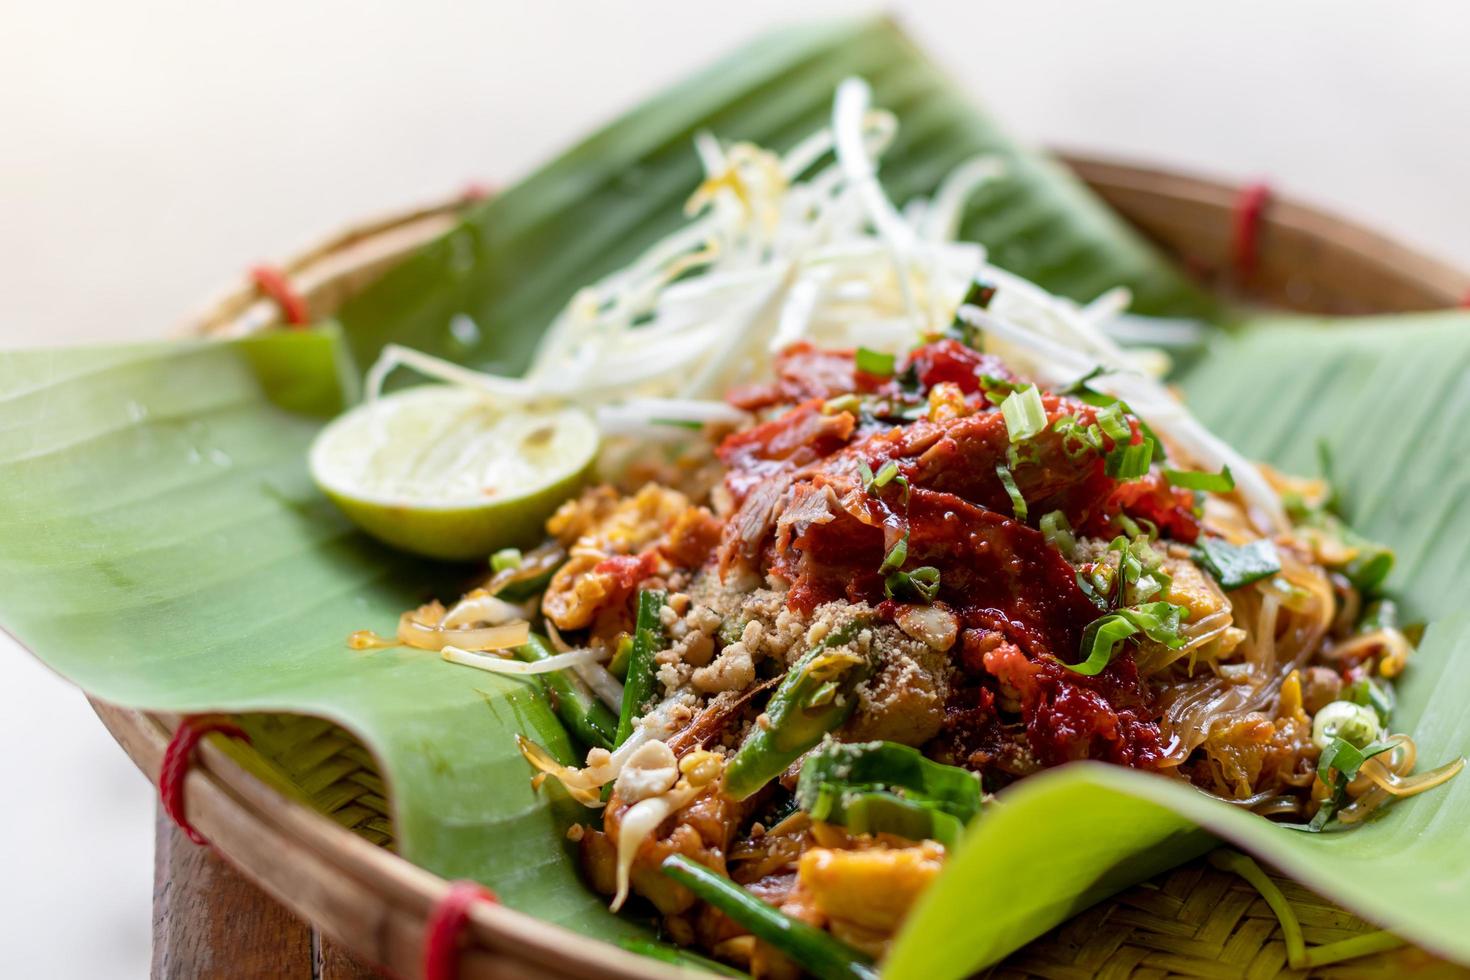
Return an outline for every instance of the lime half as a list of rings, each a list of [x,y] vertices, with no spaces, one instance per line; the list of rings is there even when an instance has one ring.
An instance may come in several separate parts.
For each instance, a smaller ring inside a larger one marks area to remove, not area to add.
[[[378,539],[404,550],[440,559],[482,559],[500,548],[531,544],[541,539],[545,519],[582,484],[595,458],[599,436],[593,420],[580,409],[532,410],[500,404],[471,388],[434,384],[419,386],[363,403],[332,422],[315,438],[308,461],[315,482],[352,520]]]

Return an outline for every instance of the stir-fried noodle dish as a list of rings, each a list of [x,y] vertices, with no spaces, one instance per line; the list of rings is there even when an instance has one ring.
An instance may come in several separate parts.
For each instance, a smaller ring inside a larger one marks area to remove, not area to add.
[[[1123,290],[1081,307],[989,264],[981,246],[953,240],[965,202],[1001,173],[995,160],[977,159],[948,174],[931,197],[893,206],[875,176],[896,124],[854,79],[838,89],[831,126],[781,155],[704,133],[695,143],[708,177],[688,203],[689,223],[623,270],[581,291],[550,328],[529,372],[516,378],[480,374],[390,347],[370,382],[401,366],[471,389],[508,413],[579,409],[598,423],[600,477],[555,510],[539,547],[500,551],[477,589],[404,614],[397,637],[354,636],[356,647],[401,643],[432,650],[461,665],[535,677],[585,755],[563,759],[526,737],[518,744],[542,793],[564,791],[587,809],[573,829],[586,880],[616,908],[658,919],[665,938],[766,976],[825,970],[823,957],[881,958],[909,910],[995,793],[1046,768],[1089,759],[1152,773],[1304,832],[1347,832],[1396,801],[1452,779],[1461,765],[1420,766],[1413,740],[1394,727],[1393,679],[1411,666],[1415,633],[1380,590],[1393,556],[1340,522],[1327,481],[1292,477],[1246,460],[1203,428],[1165,385],[1167,337],[1182,325],[1128,316]]]

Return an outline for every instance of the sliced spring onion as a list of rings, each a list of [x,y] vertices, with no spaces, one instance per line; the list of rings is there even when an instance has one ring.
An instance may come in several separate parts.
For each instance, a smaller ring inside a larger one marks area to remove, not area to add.
[[[905,599],[927,603],[933,602],[937,596],[940,586],[940,573],[937,568],[930,566],[923,566],[908,572],[894,571],[885,578],[884,589],[885,597],[891,599]]]
[[[879,788],[902,791],[905,796],[932,803],[966,823],[981,811],[982,793],[979,778],[971,771],[931,760],[914,748],[892,742],[875,741],[860,743],[829,742],[812,751],[803,762],[796,791],[798,805],[818,820],[828,820],[831,812],[820,805],[824,789],[868,789]],[[828,803],[840,802],[828,798]]]
[[[863,373],[883,377],[888,377],[893,375],[895,368],[895,355],[877,351],[864,347],[858,347],[855,353],[854,358],[856,368]]]
[[[1108,475],[1121,480],[1137,479],[1147,474],[1151,463],[1155,444],[1153,439],[1145,437],[1138,443],[1131,443],[1118,446],[1108,453],[1106,460],[1106,471]]]
[[[962,305],[969,305],[984,309],[988,308],[997,291],[997,287],[994,283],[983,277],[976,277],[969,287],[962,301]]]
[[[869,957],[841,942],[826,932],[786,915],[774,907],[762,901],[731,880],[681,854],[676,854],[664,860],[662,867],[664,873],[689,889],[699,898],[720,910],[733,921],[790,958],[798,965],[823,980],[874,980],[878,975]]]
[[[1235,482],[1228,465],[1222,468],[1221,473],[1210,473],[1164,469],[1163,473],[1168,483],[1174,486],[1207,492],[1225,493],[1234,490]]]
[[[1197,563],[1213,576],[1225,590],[1234,590],[1279,572],[1281,568],[1280,559],[1272,540],[1263,538],[1238,547],[1220,538],[1202,537],[1193,552]]]
[[[634,636],[620,708],[619,720],[614,745],[622,745],[633,732],[633,723],[644,711],[655,695],[657,666],[654,656],[662,646],[664,637],[661,619],[661,611],[667,600],[667,592],[643,589],[639,594]]]
[[[877,488],[881,488],[885,486],[897,476],[899,471],[898,465],[896,461],[890,459],[881,466],[874,476],[871,485]]]
[[[1010,443],[1016,443],[1031,438],[1045,430],[1047,423],[1046,411],[1038,388],[1034,385],[1021,389],[1015,390],[1002,401],[1000,408],[1006,424]]]
[[[1049,543],[1069,559],[1075,552],[1076,540],[1065,514],[1060,509],[1043,515],[1039,523],[1040,528]]]
[[[519,567],[523,560],[522,552],[516,548],[505,548],[496,552],[491,556],[490,565],[493,572],[498,573]]]
[[[1103,432],[1111,439],[1119,443],[1125,443],[1132,438],[1132,430],[1124,414],[1122,404],[1115,401],[1096,412],[1096,422]]]
[[[1391,687],[1380,683],[1369,677],[1364,677],[1343,690],[1342,697],[1354,703],[1372,708],[1377,716],[1381,725],[1386,726],[1390,721],[1395,704],[1395,697]]]
[[[1026,501],[1020,492],[1009,468],[1003,464],[996,466],[996,473],[1010,499],[1016,521],[1023,522],[1027,521],[1028,511]]]
[[[1080,664],[1063,664],[1075,672],[1087,676],[1094,676],[1102,672],[1113,660],[1119,647],[1123,642],[1140,633],[1171,648],[1182,646],[1184,642],[1179,633],[1183,607],[1162,601],[1156,601],[1121,609],[1092,621],[1084,630],[1081,646],[1087,656]]]
[[[887,554],[879,570],[880,574],[887,574],[901,568],[907,557],[909,535],[907,530]]]

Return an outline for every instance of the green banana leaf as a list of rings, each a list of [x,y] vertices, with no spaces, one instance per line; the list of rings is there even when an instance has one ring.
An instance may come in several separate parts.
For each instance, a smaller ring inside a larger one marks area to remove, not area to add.
[[[672,226],[697,177],[689,140],[701,127],[783,148],[823,122],[837,81],[856,72],[873,82],[876,102],[900,114],[902,136],[885,161],[884,178],[897,199],[928,190],[952,163],[982,150],[1004,156],[1011,173],[976,200],[965,233],[991,244],[997,261],[1079,299],[1125,283],[1148,312],[1194,314],[1213,308],[1161,258],[1052,164],[1009,145],[888,23],[807,28],[768,39],[640,109],[471,214],[461,227],[400,267],[342,312],[342,328],[232,342],[194,342],[0,355],[0,622],[53,667],[93,693],[121,703],[168,710],[290,711],[332,719],[370,745],[392,785],[397,838],[402,854],[438,873],[490,881],[509,905],[605,939],[638,931],[639,925],[612,917],[579,882],[562,833],[575,814],[558,795],[534,796],[509,735],[523,731],[564,755],[571,749],[554,717],[529,684],[451,667],[419,651],[348,652],[343,639],[355,628],[391,629],[398,612],[430,595],[456,595],[467,571],[408,560],[357,535],[311,487],[304,450],[324,417],[340,406],[345,361],[363,365],[389,340],[503,371],[523,366],[539,331],[576,287],[621,264]],[[1080,767],[1029,782],[983,820],[894,953],[893,972],[961,975],[1040,933],[1079,906],[1207,845],[1195,825],[1226,835],[1410,937],[1470,959],[1452,925],[1465,912],[1466,848],[1446,829],[1470,816],[1464,785],[1404,804],[1379,823],[1341,838],[1290,836],[1161,781],[1118,770]],[[1455,378],[1457,322],[1365,332],[1354,364],[1317,368],[1343,345],[1311,327],[1262,328],[1224,346],[1185,379],[1215,423],[1247,450],[1301,465],[1316,443],[1295,429],[1313,422],[1336,442],[1338,475],[1365,530],[1403,548],[1396,582],[1426,614],[1451,609],[1450,575],[1470,540],[1457,507],[1454,422]],[[1468,692],[1448,666],[1464,624],[1437,625],[1403,692],[1403,711],[1431,762],[1470,748],[1456,715]],[[1425,479],[1384,480],[1381,465],[1421,463],[1407,444],[1446,451]],[[1356,442],[1388,391],[1399,425],[1368,447]],[[1341,381],[1396,365],[1400,387],[1362,393]],[[448,325],[458,315],[476,322],[481,339],[464,345]],[[1431,354],[1409,362],[1402,336],[1414,336]],[[1273,415],[1271,377],[1291,411]],[[1074,822],[1048,822],[1062,808]]]

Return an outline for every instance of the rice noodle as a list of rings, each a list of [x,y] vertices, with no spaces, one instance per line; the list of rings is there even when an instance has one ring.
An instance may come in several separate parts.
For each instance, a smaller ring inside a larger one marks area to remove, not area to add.
[[[590,661],[573,666],[574,673],[606,706],[614,710],[621,710],[624,689],[622,683],[598,661]],[[573,652],[574,648],[565,642],[555,624],[549,618],[544,622],[548,637],[554,649],[561,653]]]
[[[360,650],[404,646],[439,652],[446,646],[453,645],[467,651],[479,652],[508,649],[528,643],[530,631],[529,623],[523,619],[485,627],[450,627],[445,625],[448,616],[437,602],[401,614],[395,637],[387,638],[366,630],[355,632],[348,638],[349,647]],[[459,620],[473,622],[476,609],[498,614],[498,607],[487,605],[468,605],[463,602]],[[521,611],[511,607],[518,617]],[[478,598],[471,600],[467,602],[480,603]]]

